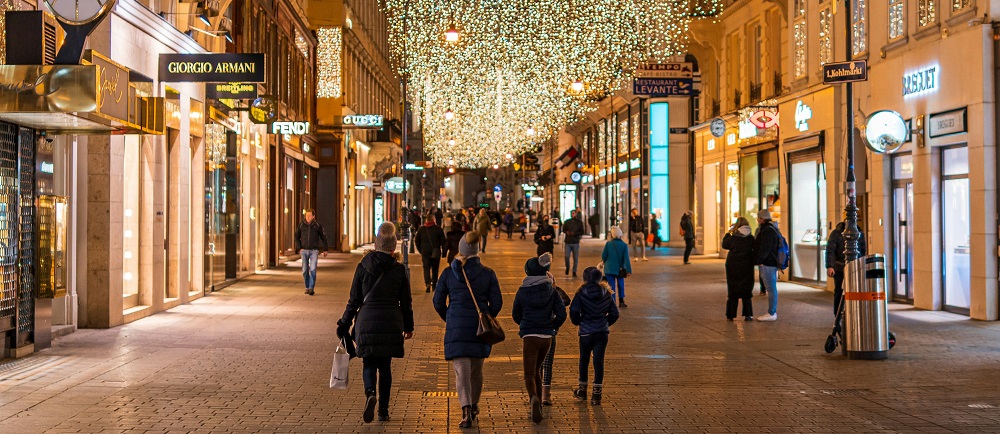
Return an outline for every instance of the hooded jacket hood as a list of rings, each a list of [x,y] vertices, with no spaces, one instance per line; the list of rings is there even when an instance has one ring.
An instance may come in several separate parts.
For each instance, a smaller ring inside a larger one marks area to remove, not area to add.
[[[372,274],[379,274],[384,270],[395,263],[396,263],[396,259],[391,255],[387,253],[379,251],[369,251],[362,260],[361,264],[365,269],[368,272]]]

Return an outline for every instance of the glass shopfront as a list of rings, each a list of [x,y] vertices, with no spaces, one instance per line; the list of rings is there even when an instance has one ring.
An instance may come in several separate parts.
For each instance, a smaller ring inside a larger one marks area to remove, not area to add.
[[[800,152],[790,155],[790,188],[791,220],[790,231],[786,236],[791,251],[790,270],[792,279],[810,282],[826,282],[824,259],[827,236],[827,193],[825,167],[818,147],[816,150]]]
[[[913,157],[909,154],[892,156],[892,212],[893,230],[891,235],[893,239],[892,251],[893,279],[893,298],[898,301],[913,303],[912,280],[913,260],[912,249],[914,239],[912,219],[913,215]]]
[[[239,166],[237,158],[238,136],[221,125],[213,124],[206,125],[206,138],[205,155],[206,165],[205,188],[205,235],[206,239],[205,276],[205,289],[215,291],[219,284],[236,279],[240,252],[240,199]]]
[[[748,220],[755,231],[757,227],[756,221],[758,210],[766,208],[771,214],[773,221],[780,223],[781,217],[780,182],[778,153],[776,148],[742,156],[740,160],[740,177],[743,200],[740,214]]]
[[[970,215],[970,195],[968,147],[963,146],[943,149],[941,153],[942,175],[941,202],[941,215],[943,253],[942,257],[943,283],[943,301],[945,309],[954,312],[968,314],[970,306],[970,234],[971,230]]]
[[[670,196],[669,167],[669,103],[659,102],[649,104],[649,211],[660,217],[661,225],[660,237],[664,243],[670,241],[672,222],[667,221],[671,217],[669,204]]]

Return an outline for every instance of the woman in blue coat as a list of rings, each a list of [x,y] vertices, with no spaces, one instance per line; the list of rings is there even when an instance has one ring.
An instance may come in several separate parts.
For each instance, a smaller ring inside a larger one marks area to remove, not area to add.
[[[434,293],[433,302],[435,310],[447,324],[444,339],[445,359],[451,361],[456,374],[456,387],[464,416],[459,426],[464,429],[470,427],[479,414],[478,404],[483,386],[483,360],[490,356],[492,347],[477,336],[480,312],[476,311],[476,302],[483,311],[495,317],[499,314],[502,306],[502,298],[496,272],[482,265],[478,252],[480,236],[477,232],[468,232],[459,243],[459,255],[441,275]],[[471,299],[474,292],[475,302]]]
[[[612,239],[606,243],[602,252],[603,272],[610,287],[613,297],[617,290],[618,303],[619,307],[627,307],[624,300],[625,296],[625,278],[632,273],[631,262],[629,258],[629,252],[628,245],[622,240],[623,232],[618,226],[612,226],[611,231]]]

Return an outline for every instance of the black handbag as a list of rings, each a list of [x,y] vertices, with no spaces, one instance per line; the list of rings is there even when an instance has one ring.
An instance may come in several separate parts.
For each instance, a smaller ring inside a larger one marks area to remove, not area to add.
[[[462,273],[471,296],[476,308],[480,313],[477,331],[477,336],[484,342],[492,346],[505,341],[505,333],[497,320],[491,315],[480,309],[480,308],[463,267]]]

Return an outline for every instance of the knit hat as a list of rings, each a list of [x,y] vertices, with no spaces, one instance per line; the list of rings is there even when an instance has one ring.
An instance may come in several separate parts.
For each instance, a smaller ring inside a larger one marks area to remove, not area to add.
[[[478,255],[479,249],[480,236],[478,233],[470,231],[463,236],[459,243],[459,254],[464,257],[469,257]]]
[[[770,213],[767,209],[762,209],[758,212],[757,217],[760,219],[767,220],[771,220],[772,218],[771,214]]]
[[[386,222],[379,226],[376,238],[374,242],[375,250],[386,253],[391,254],[395,251],[397,242],[395,225],[391,222]]]
[[[594,267],[587,267],[583,272],[583,277],[586,282],[591,283],[599,283],[603,277],[603,273],[598,268]]]
[[[525,273],[529,276],[545,276],[549,269],[552,260],[551,254],[547,253],[547,252],[538,257],[529,259],[525,265]]]

